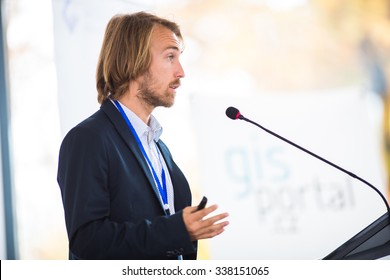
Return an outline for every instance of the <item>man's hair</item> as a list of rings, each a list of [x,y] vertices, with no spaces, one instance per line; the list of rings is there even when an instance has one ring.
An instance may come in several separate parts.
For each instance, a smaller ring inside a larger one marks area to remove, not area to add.
[[[118,99],[128,90],[130,82],[148,71],[151,61],[150,42],[153,29],[156,25],[160,25],[169,29],[182,41],[182,38],[179,26],[173,22],[145,12],[140,12],[132,14],[116,15],[109,22],[106,29],[98,61],[96,76],[96,83],[98,94],[98,101],[101,105],[108,97]]]

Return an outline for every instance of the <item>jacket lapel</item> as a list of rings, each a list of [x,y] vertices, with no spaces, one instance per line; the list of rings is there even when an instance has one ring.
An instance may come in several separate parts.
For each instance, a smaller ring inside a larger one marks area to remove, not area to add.
[[[154,179],[147,162],[138,146],[137,142],[134,136],[120,113],[113,103],[109,100],[105,100],[101,107],[101,108],[105,113],[111,121],[113,125],[116,129],[118,133],[126,144],[137,160],[140,166],[148,180],[150,185],[155,193],[156,197],[164,211],[164,208],[160,198],[159,190],[157,188]]]
[[[177,168],[173,162],[171,154],[165,144],[162,140],[157,141],[157,145],[163,157],[169,172],[172,181],[172,185],[174,193],[174,206],[176,211],[183,208],[187,206],[185,196],[185,194],[183,194],[184,186],[182,182],[177,180],[179,179],[177,178],[181,178],[177,176]]]
[[[157,143],[157,145],[162,155],[165,162],[170,173],[171,174],[172,174],[173,168],[171,160],[171,155],[169,151],[166,148],[165,144],[162,144],[162,142],[160,139]]]

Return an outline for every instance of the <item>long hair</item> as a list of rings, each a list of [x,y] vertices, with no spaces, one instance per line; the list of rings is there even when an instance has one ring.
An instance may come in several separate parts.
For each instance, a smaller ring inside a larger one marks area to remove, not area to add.
[[[98,101],[101,105],[108,97],[118,99],[128,90],[130,82],[148,71],[151,61],[150,44],[153,28],[158,24],[170,29],[181,41],[182,37],[179,27],[176,23],[170,21],[145,12],[140,12],[132,14],[117,15],[112,18],[107,25],[99,57],[96,74],[96,85],[98,93]]]

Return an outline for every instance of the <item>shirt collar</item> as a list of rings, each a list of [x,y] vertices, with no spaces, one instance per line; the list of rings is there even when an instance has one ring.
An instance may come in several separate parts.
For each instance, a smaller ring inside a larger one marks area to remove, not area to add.
[[[156,118],[152,115],[150,117],[149,121],[149,125],[147,125],[132,111],[120,102],[118,101],[122,107],[126,115],[133,126],[139,138],[141,139],[145,136],[149,144],[153,141],[158,142],[163,130],[162,127]],[[115,106],[117,105],[111,100]]]

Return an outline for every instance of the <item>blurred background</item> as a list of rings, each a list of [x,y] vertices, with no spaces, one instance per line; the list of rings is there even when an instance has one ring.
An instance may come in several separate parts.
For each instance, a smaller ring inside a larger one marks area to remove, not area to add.
[[[68,246],[61,198],[56,179],[59,146],[67,131],[99,108],[94,78],[96,64],[106,24],[114,14],[145,10],[175,21],[181,26],[185,44],[182,61],[186,74],[172,109],[157,109],[155,113],[164,127],[163,139],[170,148],[175,160],[187,176],[193,192],[194,205],[204,195],[231,214],[231,224],[225,234],[213,240],[201,242],[199,259],[321,259],[385,212],[385,207],[378,195],[365,186],[289,147],[246,124],[229,120],[223,115],[227,106],[238,105],[244,115],[354,172],[373,184],[389,199],[390,141],[390,90],[390,2],[386,0],[151,0],[144,1],[117,0],[1,0],[1,7],[4,69],[1,73],[1,166],[0,178],[3,191],[0,196],[0,259],[66,259]]]

